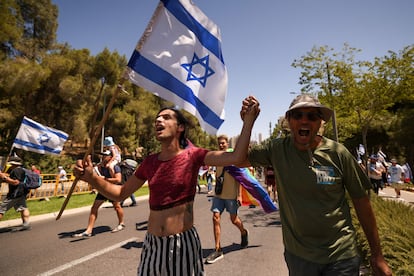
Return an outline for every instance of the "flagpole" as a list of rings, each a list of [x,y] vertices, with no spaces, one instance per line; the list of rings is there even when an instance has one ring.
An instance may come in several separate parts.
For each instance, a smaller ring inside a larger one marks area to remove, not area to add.
[[[88,156],[93,152],[94,146],[103,126],[108,118],[116,98],[120,91],[124,91],[122,85],[124,80],[122,79],[118,85],[108,105],[104,115],[101,121],[96,129],[94,130],[94,134],[92,138],[91,142],[85,155],[83,159],[83,162],[85,162]],[[80,178],[76,177],[72,184],[72,185],[59,212],[58,216],[57,214],[56,221],[60,218],[63,213],[76,186],[79,179]]]

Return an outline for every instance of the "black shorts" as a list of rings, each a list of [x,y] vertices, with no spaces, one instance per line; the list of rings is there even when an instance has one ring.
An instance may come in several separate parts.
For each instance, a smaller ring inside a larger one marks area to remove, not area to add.
[[[98,193],[96,196],[95,201],[99,200],[106,201],[114,202],[114,201],[109,199],[102,195],[103,194]]]

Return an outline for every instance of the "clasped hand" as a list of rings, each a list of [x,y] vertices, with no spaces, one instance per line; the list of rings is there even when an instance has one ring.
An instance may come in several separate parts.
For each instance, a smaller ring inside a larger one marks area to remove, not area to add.
[[[258,100],[253,96],[247,96],[242,102],[242,107],[240,113],[241,119],[244,121],[248,118],[252,119],[254,122],[258,116],[260,112],[260,108],[259,106],[260,104]]]

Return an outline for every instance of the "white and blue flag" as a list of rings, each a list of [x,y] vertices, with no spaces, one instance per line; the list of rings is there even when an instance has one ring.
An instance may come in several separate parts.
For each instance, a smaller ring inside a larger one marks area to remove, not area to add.
[[[48,154],[59,155],[63,148],[65,142],[68,138],[68,134],[62,131],[47,127],[28,118],[24,117],[13,144],[13,148],[19,148],[28,151],[35,152],[43,154]]]
[[[219,28],[196,6],[188,0],[161,0],[152,17],[147,28],[138,43],[128,63],[127,78],[133,83],[171,102],[194,115],[199,119],[200,126],[208,133],[214,135],[224,121],[224,106],[227,90],[227,72],[221,50],[221,37]]]

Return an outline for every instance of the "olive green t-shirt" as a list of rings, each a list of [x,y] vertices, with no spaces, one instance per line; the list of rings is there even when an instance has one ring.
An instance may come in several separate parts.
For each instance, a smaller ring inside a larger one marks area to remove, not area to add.
[[[289,137],[279,139],[275,139],[262,146],[255,147],[249,151],[248,159],[253,166],[265,166],[272,165],[275,171],[284,244],[287,251],[304,259],[317,263],[324,264],[357,256],[357,250],[355,238],[355,231],[353,226],[346,194],[347,191],[351,198],[359,198],[367,195],[366,190],[371,187],[370,181],[358,165],[355,159],[344,146],[324,137],[320,146],[312,152],[300,151],[294,147],[293,140]]]

